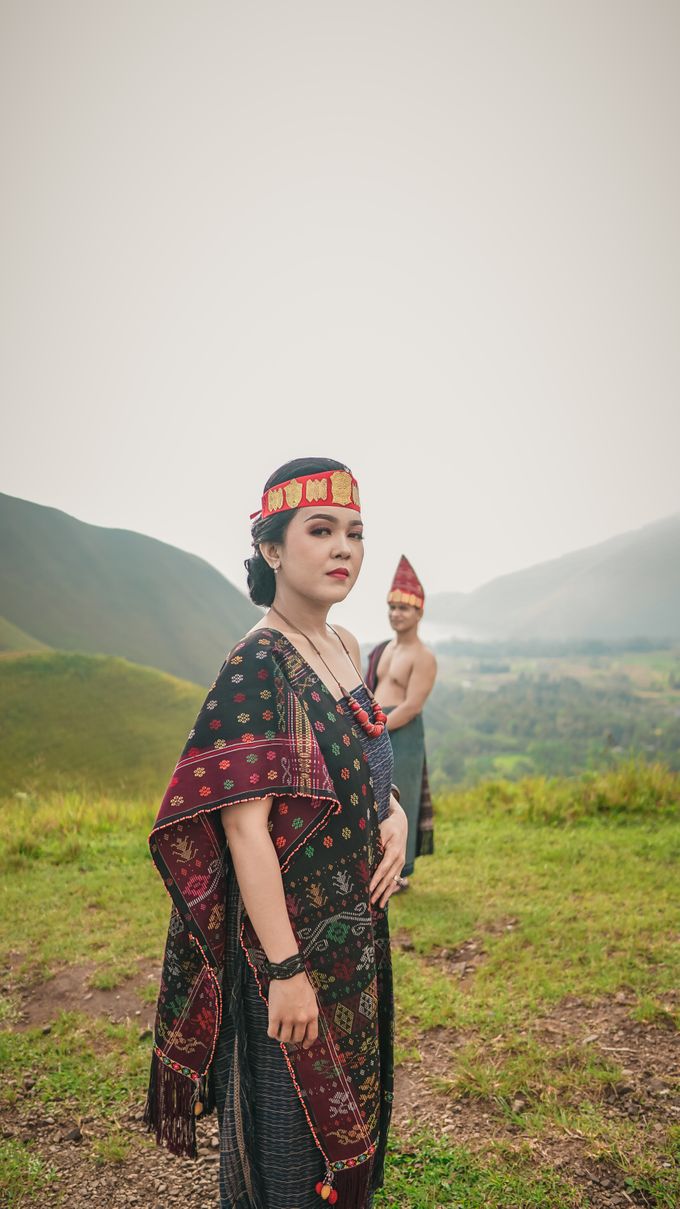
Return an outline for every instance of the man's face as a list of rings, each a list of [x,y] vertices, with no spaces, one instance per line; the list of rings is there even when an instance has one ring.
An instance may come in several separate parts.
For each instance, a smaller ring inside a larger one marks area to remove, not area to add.
[[[395,633],[406,633],[416,628],[422,615],[422,610],[414,606],[401,603],[389,603],[388,609],[389,622]]]

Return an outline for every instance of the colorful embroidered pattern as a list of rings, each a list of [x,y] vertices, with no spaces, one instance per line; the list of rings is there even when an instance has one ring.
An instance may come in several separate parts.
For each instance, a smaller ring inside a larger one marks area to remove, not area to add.
[[[158,1008],[154,1054],[167,1075],[199,1085],[211,1065],[220,1019],[225,936],[225,844],[218,807],[273,795],[269,829],[280,864],[290,920],[321,1008],[319,1038],[308,1050],[281,1046],[315,1140],[332,1171],[344,1171],[384,1151],[392,1089],[392,997],[386,912],[370,904],[369,882],[381,855],[377,812],[368,763],[349,709],[335,700],[286,638],[275,631],[257,630],[234,648],[211,689],[171,779],[150,839],[152,854],[173,900]],[[268,993],[263,950],[247,917],[241,929],[241,942],[264,999]],[[152,1102],[153,1080],[146,1120],[156,1125],[158,1140],[170,1142],[179,1130],[161,1119],[174,1101],[168,1092],[162,1105]]]

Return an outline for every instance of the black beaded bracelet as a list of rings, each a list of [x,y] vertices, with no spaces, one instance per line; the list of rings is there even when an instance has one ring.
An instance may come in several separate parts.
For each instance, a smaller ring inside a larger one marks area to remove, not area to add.
[[[289,979],[305,971],[304,960],[299,952],[279,963],[274,963],[265,958],[264,965],[264,969],[270,980],[273,979],[284,980]]]

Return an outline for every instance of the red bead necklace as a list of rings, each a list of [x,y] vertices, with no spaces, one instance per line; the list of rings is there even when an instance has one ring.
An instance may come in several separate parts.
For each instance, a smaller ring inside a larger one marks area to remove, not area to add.
[[[285,623],[304,637],[335,680],[348,703],[356,721],[370,738],[377,738],[381,736],[385,728],[387,717],[381,708],[372,692],[365,683],[362,676],[344,642],[341,637],[328,622],[328,627],[336,636],[360,679],[372,705],[373,713],[373,719],[350,692],[346,690],[310,638],[297,626],[292,623],[276,608],[272,605],[270,611],[276,613]]]

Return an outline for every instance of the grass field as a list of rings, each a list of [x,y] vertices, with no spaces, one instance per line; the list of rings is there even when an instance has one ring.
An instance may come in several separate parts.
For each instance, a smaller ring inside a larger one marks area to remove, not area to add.
[[[140,666],[116,656],[56,652],[8,654],[0,655],[0,694],[3,704],[3,739],[0,749],[0,783],[6,793],[17,791],[31,794],[80,788],[85,792],[104,792],[124,798],[161,795],[172,767],[206,690],[153,668]]]
[[[507,1209],[634,1205],[670,1209],[680,1203],[680,1088],[677,1081],[678,961],[677,865],[680,854],[680,779],[659,768],[628,768],[579,781],[499,783],[440,797],[436,803],[436,856],[419,862],[412,890],[391,903],[397,1002],[398,1080],[388,1177],[379,1206]],[[193,1192],[183,1165],[151,1147],[137,1121],[145,1089],[150,1044],[145,1025],[155,994],[168,913],[168,898],[150,862],[146,841],[156,803],[55,794],[6,800],[0,810],[0,852],[2,856],[0,1054],[3,1136],[0,1142],[0,1198],[10,1206],[102,1204],[202,1208],[216,1203],[217,1175],[210,1153],[191,1168],[200,1174]],[[67,1125],[83,1136],[70,1141]]]

